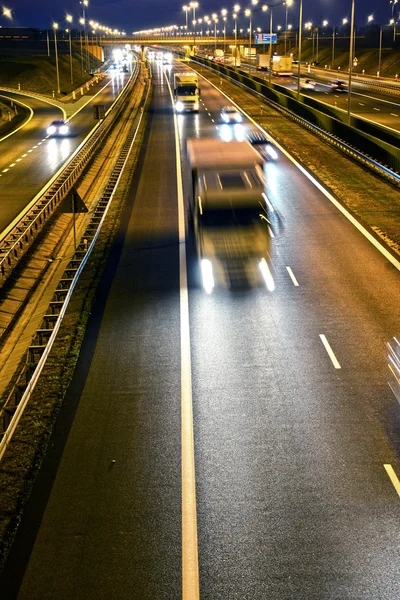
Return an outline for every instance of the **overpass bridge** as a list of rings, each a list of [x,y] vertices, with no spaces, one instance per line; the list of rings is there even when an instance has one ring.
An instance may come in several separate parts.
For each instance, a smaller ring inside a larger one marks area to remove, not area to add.
[[[181,35],[137,35],[111,36],[101,36],[99,43],[103,46],[107,46],[125,44],[150,45],[154,44],[177,45],[185,46],[211,45],[216,43],[220,46],[226,44],[227,47],[235,45],[235,36],[211,35],[202,34],[179,36]],[[248,37],[237,36],[236,45],[248,45],[249,41]]]

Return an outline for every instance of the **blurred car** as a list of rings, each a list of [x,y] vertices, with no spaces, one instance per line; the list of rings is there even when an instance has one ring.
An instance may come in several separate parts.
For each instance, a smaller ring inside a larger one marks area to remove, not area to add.
[[[228,124],[231,123],[241,123],[243,120],[243,116],[241,112],[234,106],[233,105],[229,105],[224,107],[223,107],[221,111],[221,118],[223,122]]]
[[[334,92],[347,92],[347,86],[343,81],[339,80],[335,80],[331,82],[331,90]]]
[[[277,160],[278,158],[278,154],[274,146],[264,133],[260,131],[251,131],[246,134],[246,140],[252,144],[253,146],[257,146],[257,148],[265,159],[270,160],[268,159]]]
[[[308,79],[300,78],[300,89],[309,90],[314,90],[316,85],[316,84],[315,80],[311,79]]]
[[[117,63],[113,63],[112,65],[111,63],[110,69],[115,70],[119,69],[118,68],[118,67]]]
[[[128,68],[127,65],[121,65],[119,69],[121,73],[122,72],[128,72]]]
[[[47,134],[50,136],[57,136],[64,137],[69,135],[70,134],[70,130],[69,126],[67,122],[63,120],[54,120],[49,126],[47,129]]]

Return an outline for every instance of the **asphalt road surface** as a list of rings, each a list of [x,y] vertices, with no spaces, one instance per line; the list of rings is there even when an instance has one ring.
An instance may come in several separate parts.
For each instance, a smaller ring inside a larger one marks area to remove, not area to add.
[[[400,408],[387,385],[384,343],[399,329],[399,272],[292,163],[280,154],[278,162],[266,164],[267,192],[276,212],[272,254],[275,291],[258,288],[232,292],[217,290],[208,297],[198,285],[197,265],[190,237],[187,244],[187,259],[196,485],[200,598],[210,600],[397,600],[400,596],[399,559],[400,499],[384,465],[390,465],[400,476]],[[174,129],[171,102],[163,68],[155,64],[152,112],[129,204],[99,290],[76,372],[1,582],[6,597],[20,600],[121,599],[177,599],[182,597],[181,482],[181,362],[179,244]],[[219,115],[227,99],[203,80],[200,113],[178,118],[185,202],[187,198],[186,138],[194,137],[241,137],[252,125],[222,126]],[[196,599],[195,591],[184,600]]]

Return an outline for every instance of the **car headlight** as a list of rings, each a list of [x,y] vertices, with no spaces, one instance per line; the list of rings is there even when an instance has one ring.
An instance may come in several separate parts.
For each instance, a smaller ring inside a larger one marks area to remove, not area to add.
[[[278,155],[276,151],[273,147],[272,145],[268,144],[266,150],[266,151],[268,155],[271,159],[276,160],[278,159]]]
[[[197,103],[195,103],[193,108],[195,109],[193,110],[198,110],[199,108],[199,104]]]
[[[215,285],[212,264],[210,260],[206,259],[201,259],[201,271],[203,287],[206,293],[210,295]]]
[[[64,135],[68,134],[69,130],[69,127],[65,125],[64,125],[60,127],[59,132],[62,135]]]
[[[229,116],[225,114],[222,114],[222,118],[225,123],[228,123],[229,121]]]
[[[240,123],[241,121],[242,123],[242,115],[240,114],[236,114],[235,117],[236,122]]]
[[[184,106],[182,102],[181,101],[177,101],[175,107],[177,112],[182,112],[184,108]]]
[[[47,129],[47,133],[48,135],[52,135],[56,130],[55,126],[49,126]]]

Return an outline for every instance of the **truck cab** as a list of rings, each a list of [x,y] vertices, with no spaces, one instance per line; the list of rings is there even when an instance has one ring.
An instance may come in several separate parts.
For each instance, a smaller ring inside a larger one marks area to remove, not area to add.
[[[198,112],[199,108],[199,101],[200,91],[198,85],[198,75],[194,72],[189,72],[185,73],[174,73],[174,97],[175,109],[177,113],[190,112]]]
[[[232,289],[239,287],[253,287],[266,283],[265,275],[269,278],[269,288],[274,285],[268,265],[270,248],[270,238],[264,176],[262,168],[263,160],[259,153],[247,142],[227,142],[204,140],[189,140],[188,145],[191,172],[193,228],[203,287],[208,294],[217,286]]]

